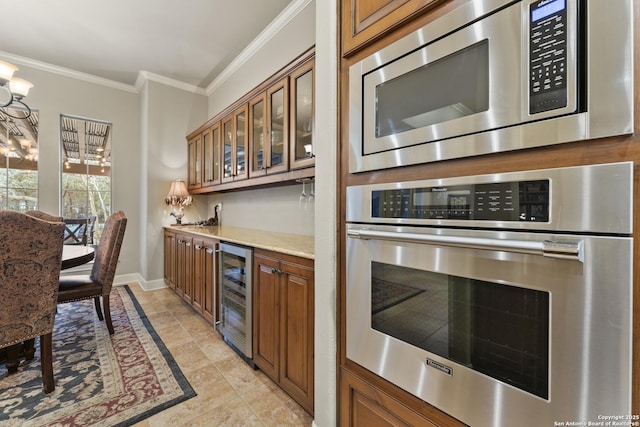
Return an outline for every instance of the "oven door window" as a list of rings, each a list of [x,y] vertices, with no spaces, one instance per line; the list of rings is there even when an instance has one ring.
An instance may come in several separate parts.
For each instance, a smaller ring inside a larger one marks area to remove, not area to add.
[[[371,327],[378,331],[543,398],[548,399],[549,339],[549,294],[546,292],[403,267],[377,262],[371,262]]]

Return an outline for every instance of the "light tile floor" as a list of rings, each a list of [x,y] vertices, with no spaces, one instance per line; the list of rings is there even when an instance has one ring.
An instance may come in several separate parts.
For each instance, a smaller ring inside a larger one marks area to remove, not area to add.
[[[159,413],[135,425],[135,427],[182,426],[310,426],[313,418],[259,370],[253,370],[225,344],[213,327],[197,314],[172,291],[168,289],[145,291],[136,283],[129,285],[152,324],[196,392],[197,396]]]

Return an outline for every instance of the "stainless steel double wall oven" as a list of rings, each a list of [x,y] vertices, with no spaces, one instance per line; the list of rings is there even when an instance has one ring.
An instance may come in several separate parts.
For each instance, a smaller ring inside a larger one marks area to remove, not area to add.
[[[604,415],[631,415],[632,265],[632,209],[633,163],[618,163],[386,184],[347,187],[346,322],[346,357],[467,424],[474,426],[553,426],[555,422],[599,422]]]

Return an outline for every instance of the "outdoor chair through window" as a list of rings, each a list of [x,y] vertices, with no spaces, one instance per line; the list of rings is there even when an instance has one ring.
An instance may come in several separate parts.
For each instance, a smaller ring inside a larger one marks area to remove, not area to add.
[[[64,244],[69,245],[93,245],[94,230],[96,219],[95,215],[87,218],[64,218],[65,227],[64,234],[65,235]]]

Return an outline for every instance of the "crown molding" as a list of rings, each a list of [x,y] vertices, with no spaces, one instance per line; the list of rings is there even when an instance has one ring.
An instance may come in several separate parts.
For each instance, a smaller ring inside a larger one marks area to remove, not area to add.
[[[135,87],[138,93],[140,92],[146,81],[153,81],[164,85],[174,87],[186,91],[206,96],[206,92],[203,88],[190,84],[156,74],[146,71],[140,71],[136,80]]]
[[[280,31],[305,8],[313,1],[311,0],[295,0],[281,12],[253,41],[206,87],[206,94],[211,95],[214,91],[220,87],[252,57],[263,47]]]
[[[217,78],[208,85],[206,89],[146,71],[139,71],[135,85],[130,85],[90,74],[77,71],[9,53],[0,50],[0,56],[8,61],[40,70],[124,91],[139,94],[146,81],[152,81],[197,94],[208,96],[221,86],[280,31],[305,8],[314,0],[294,0],[223,70]]]
[[[89,74],[54,65],[28,58],[6,52],[0,51],[0,56],[8,61],[40,70],[87,82],[101,85],[120,90],[134,93],[138,93],[137,89],[133,86],[119,82]]]

